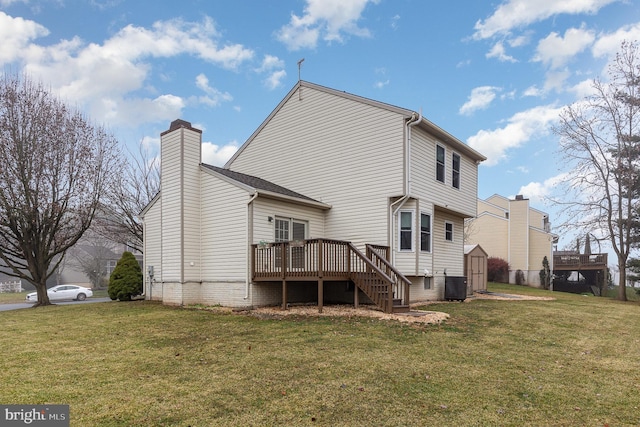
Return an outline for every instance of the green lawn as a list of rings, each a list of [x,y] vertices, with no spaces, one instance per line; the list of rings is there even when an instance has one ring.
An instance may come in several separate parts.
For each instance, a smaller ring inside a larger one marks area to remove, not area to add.
[[[491,284],[491,291],[556,296],[555,301],[513,301],[475,300],[465,303],[429,304],[428,309],[450,313],[450,319],[443,325],[420,326],[363,318],[307,318],[265,319],[219,311],[172,308],[149,302],[107,303],[47,307],[0,313],[0,361],[0,402],[25,404],[56,403],[71,405],[71,426],[226,426],[467,425],[616,426],[640,424],[640,305],[636,302],[620,303],[610,299],[549,292],[529,288]]]

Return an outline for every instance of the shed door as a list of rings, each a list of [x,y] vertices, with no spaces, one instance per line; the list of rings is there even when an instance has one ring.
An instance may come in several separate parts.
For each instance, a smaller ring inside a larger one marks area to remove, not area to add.
[[[484,268],[484,256],[471,256],[471,275],[470,282],[471,292],[481,290],[483,286],[485,273]]]

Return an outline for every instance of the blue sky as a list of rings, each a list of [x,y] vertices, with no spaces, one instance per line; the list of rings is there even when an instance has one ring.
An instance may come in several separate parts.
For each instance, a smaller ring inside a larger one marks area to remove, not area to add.
[[[588,95],[590,80],[602,75],[624,39],[640,41],[640,1],[597,0],[505,0],[501,2],[408,0],[244,0],[224,1],[27,0],[0,0],[0,63],[5,71],[26,71],[99,122],[104,123],[134,151],[141,142],[153,149],[171,121],[179,117],[204,130],[203,161],[221,166],[269,114],[298,80],[298,61],[303,58],[302,79],[417,111],[489,158],[480,166],[479,197],[525,195],[536,208],[550,213],[553,224],[561,214],[544,203],[543,197],[551,194],[564,166],[558,161],[557,138],[551,131],[561,108]]]

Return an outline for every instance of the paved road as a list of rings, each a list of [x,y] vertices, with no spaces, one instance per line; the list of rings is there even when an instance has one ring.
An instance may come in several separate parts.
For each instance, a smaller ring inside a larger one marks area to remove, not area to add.
[[[53,304],[61,305],[80,304],[84,304],[102,302],[108,302],[112,300],[106,296],[102,298],[89,298],[84,301],[66,301],[56,302]],[[0,311],[6,311],[27,308],[31,308],[33,305],[33,303],[28,303],[18,303],[0,304]]]

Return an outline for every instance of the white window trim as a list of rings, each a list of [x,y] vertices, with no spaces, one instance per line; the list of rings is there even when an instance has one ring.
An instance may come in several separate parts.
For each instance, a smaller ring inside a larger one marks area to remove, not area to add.
[[[436,165],[435,175],[436,181],[445,184],[446,182],[447,170],[446,165],[447,161],[447,150],[445,146],[441,144],[436,144],[435,155],[435,167]],[[439,146],[444,152],[444,158],[442,163],[443,171],[443,179],[441,182],[438,178],[438,171],[437,173],[439,163],[438,160],[438,150]]]
[[[455,240],[455,230],[454,223],[449,221],[444,221],[444,240],[447,242],[454,242]],[[450,224],[451,226],[451,240],[447,239],[447,224]]]
[[[418,231],[420,239],[418,239],[421,253],[433,253],[433,218],[432,213],[420,211],[420,220],[418,225],[419,229]],[[429,251],[422,250],[421,244],[422,242],[422,215],[426,215],[429,216],[429,223],[430,221],[429,228]]]
[[[415,227],[415,210],[399,210],[397,218],[398,236],[397,247],[399,252],[415,252],[415,235],[414,231]],[[401,245],[402,237],[402,223],[401,219],[402,213],[409,213],[411,216],[411,239],[410,241],[411,245],[411,249],[402,249]]]
[[[285,241],[293,241],[293,224],[296,223],[304,224],[305,230],[304,229],[305,234],[304,239],[308,239],[309,231],[309,221],[307,220],[299,219],[290,217],[274,215],[275,220],[283,221],[288,223],[288,240],[282,240]],[[277,241],[275,234],[275,226],[276,222],[274,220],[273,231],[274,241]]]
[[[455,152],[452,152],[451,161],[451,186],[459,190],[462,186],[462,157],[459,153]],[[454,177],[455,170],[453,166],[453,162],[454,156],[458,156],[459,161],[458,178],[458,187],[455,187],[454,182],[453,175]]]

